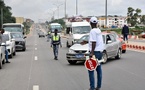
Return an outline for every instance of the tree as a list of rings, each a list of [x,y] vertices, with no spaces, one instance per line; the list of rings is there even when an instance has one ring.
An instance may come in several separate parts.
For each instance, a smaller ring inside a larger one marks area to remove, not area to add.
[[[4,0],[0,0],[0,9],[2,9],[3,13],[3,23],[11,23],[15,23],[16,21],[15,17],[12,17],[11,9],[13,9],[11,7],[4,5],[6,4],[2,1]],[[2,13],[0,11],[0,18],[2,15]],[[1,25],[2,23],[0,22],[0,26],[3,26]],[[1,18],[0,19],[1,22]]]
[[[141,9],[137,8],[138,9],[132,9],[134,8],[130,7],[128,9],[127,18],[128,16],[127,20],[128,24],[131,24],[131,26],[134,26],[139,23],[138,20],[138,18],[142,15],[138,15],[141,13]]]
[[[145,25],[145,15],[142,15],[141,19],[141,23]]]

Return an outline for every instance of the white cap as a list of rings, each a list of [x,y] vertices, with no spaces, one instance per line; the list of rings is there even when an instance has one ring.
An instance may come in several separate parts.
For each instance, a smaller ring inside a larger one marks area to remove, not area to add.
[[[98,21],[96,17],[91,17],[90,22],[93,23],[98,23]]]

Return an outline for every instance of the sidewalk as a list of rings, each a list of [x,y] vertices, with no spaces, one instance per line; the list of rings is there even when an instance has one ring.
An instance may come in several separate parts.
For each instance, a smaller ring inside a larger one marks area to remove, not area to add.
[[[141,42],[129,41],[129,42],[125,44],[127,44],[127,48],[137,50],[145,51],[145,42]]]

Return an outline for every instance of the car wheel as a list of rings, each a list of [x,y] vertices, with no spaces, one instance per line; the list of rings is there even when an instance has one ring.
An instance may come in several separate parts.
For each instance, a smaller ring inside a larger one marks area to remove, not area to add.
[[[69,44],[67,40],[66,46],[69,48]]]
[[[69,60],[68,59],[69,64],[73,65],[76,64],[77,61]]]
[[[11,58],[13,58],[13,54],[12,52],[9,56]],[[13,50],[11,51],[13,52]]]
[[[2,69],[2,63],[0,59],[0,69]]]
[[[121,49],[119,49],[117,55],[116,57],[115,55],[115,59],[120,59],[121,57]]]
[[[126,53],[126,50],[122,50],[122,53]]]
[[[105,64],[107,62],[108,58],[106,51],[105,51],[101,54],[103,54],[102,59],[104,60],[103,64]]]
[[[12,54],[15,56],[16,55],[16,51]]]

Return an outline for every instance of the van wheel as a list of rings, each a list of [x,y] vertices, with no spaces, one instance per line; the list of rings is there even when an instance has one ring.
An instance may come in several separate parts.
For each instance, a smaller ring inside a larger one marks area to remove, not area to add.
[[[12,58],[13,58],[13,54],[12,52],[9,57]],[[13,50],[11,51],[13,52]]]
[[[106,51],[105,50],[102,54],[104,55],[102,57],[104,61],[103,63],[104,65],[107,61],[108,57]]]
[[[2,69],[2,61],[0,59],[0,69]]]
[[[115,55],[115,59],[120,59],[121,57],[121,50],[119,48],[117,55],[116,57]]]
[[[5,64],[5,58],[2,62],[2,64]]]
[[[122,50],[122,53],[126,53],[126,50]]]
[[[67,40],[66,46],[69,48],[69,44]]]
[[[77,61],[69,60],[68,59],[69,64],[73,65],[76,64]]]
[[[16,51],[12,54],[15,56],[16,55]]]

